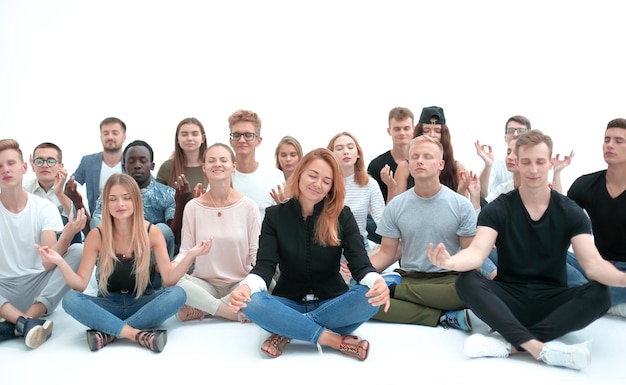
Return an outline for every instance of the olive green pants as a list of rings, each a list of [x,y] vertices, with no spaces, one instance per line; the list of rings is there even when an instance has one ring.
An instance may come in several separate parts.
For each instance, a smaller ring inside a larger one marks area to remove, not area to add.
[[[423,325],[430,326],[436,326],[443,312],[449,310],[459,310],[467,307],[458,296],[455,287],[455,281],[459,273],[455,272],[430,273],[412,272],[406,272],[400,269],[395,269],[402,276],[401,283],[396,286],[394,296],[391,300],[391,305],[388,312],[384,312],[383,305],[373,319],[386,322]]]

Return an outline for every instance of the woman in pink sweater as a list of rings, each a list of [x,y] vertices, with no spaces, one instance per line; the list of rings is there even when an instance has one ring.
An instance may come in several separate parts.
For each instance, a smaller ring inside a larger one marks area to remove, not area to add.
[[[182,321],[204,319],[207,314],[245,323],[247,319],[241,314],[234,313],[228,308],[230,294],[247,275],[255,263],[260,229],[257,203],[233,189],[231,177],[235,169],[235,156],[230,147],[224,144],[217,143],[207,148],[203,157],[202,168],[211,188],[200,196],[189,201],[184,208],[180,251],[174,262],[174,264],[188,257],[187,252],[200,240],[213,239],[212,246],[208,253],[196,257],[193,273],[186,275],[176,284],[184,289],[187,295],[186,305],[177,313],[177,318]]]

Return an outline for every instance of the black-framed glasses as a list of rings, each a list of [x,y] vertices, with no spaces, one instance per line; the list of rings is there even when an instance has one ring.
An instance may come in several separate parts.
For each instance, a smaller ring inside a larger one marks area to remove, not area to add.
[[[58,162],[58,160],[54,158],[48,158],[44,159],[44,158],[39,157],[34,159],[34,164],[39,167],[43,166],[44,163],[47,163],[48,166],[51,167],[55,166]]]
[[[513,134],[517,131],[518,134],[521,134],[526,132],[529,131],[529,128],[525,127],[510,127],[506,128],[506,134],[508,135]]]
[[[243,136],[246,142],[247,141],[253,141],[257,136],[258,138],[258,134],[249,132],[242,133],[236,132],[231,132],[230,134],[230,138],[235,141],[238,141]]]

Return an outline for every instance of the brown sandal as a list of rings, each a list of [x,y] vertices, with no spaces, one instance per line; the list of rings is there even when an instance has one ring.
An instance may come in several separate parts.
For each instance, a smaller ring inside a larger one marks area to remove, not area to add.
[[[273,333],[266,339],[261,348],[261,351],[267,355],[268,357],[275,358],[279,357],[282,354],[285,347],[291,340],[291,338],[285,337],[275,333]],[[263,347],[266,343],[269,344],[268,347],[273,347],[277,353],[273,354],[268,350],[264,350]]]
[[[363,340],[356,336],[352,335],[347,335],[342,338],[339,348],[339,351],[344,354],[354,357],[362,361],[366,360],[368,356],[369,350],[369,343],[367,340]]]

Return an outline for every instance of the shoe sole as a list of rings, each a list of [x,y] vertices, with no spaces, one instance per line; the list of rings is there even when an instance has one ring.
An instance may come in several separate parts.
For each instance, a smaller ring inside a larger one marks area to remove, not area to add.
[[[53,320],[46,320],[44,324],[35,326],[31,329],[25,337],[25,343],[29,348],[33,349],[37,348],[43,344],[50,336],[52,332],[53,326]]]
[[[155,334],[153,342],[153,346],[154,350],[153,351],[158,353],[162,352],[167,342],[167,332],[165,331],[155,331]]]

